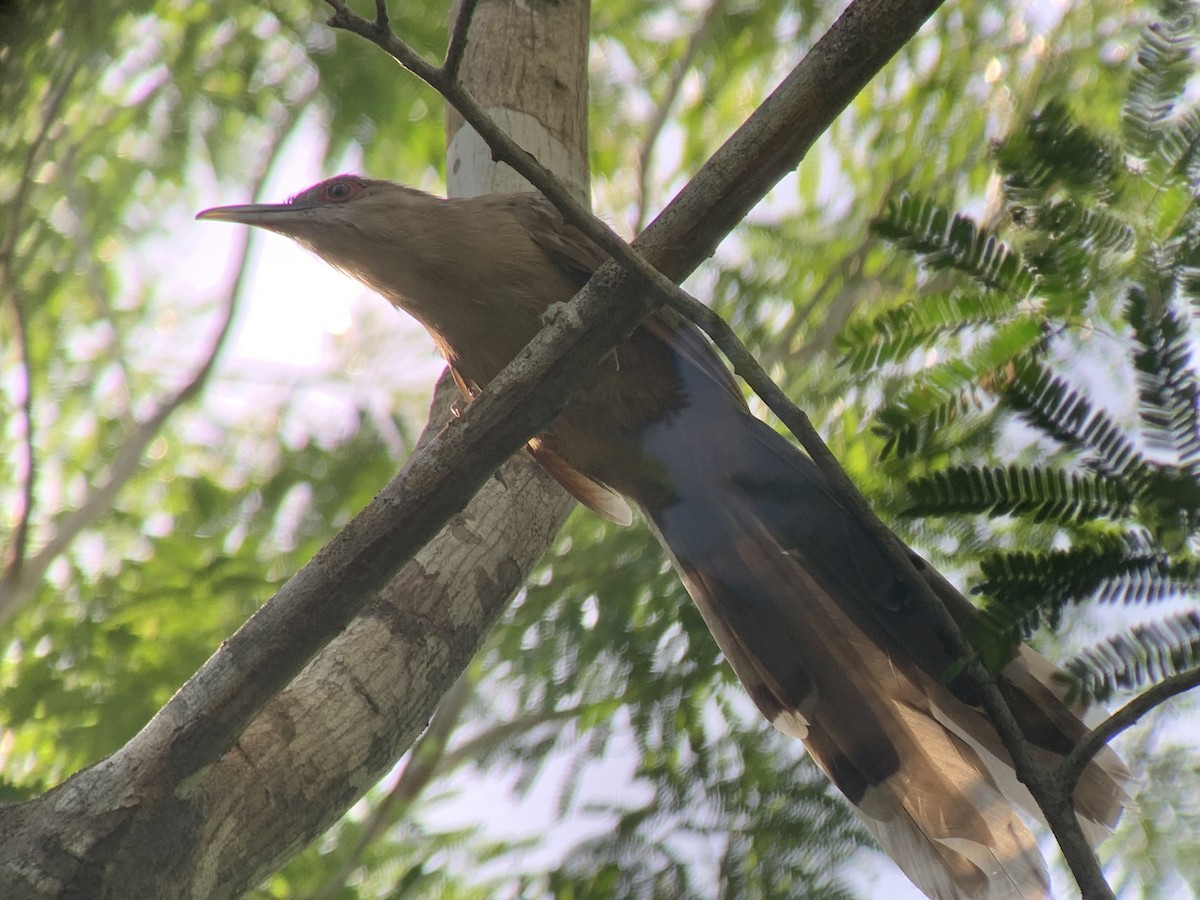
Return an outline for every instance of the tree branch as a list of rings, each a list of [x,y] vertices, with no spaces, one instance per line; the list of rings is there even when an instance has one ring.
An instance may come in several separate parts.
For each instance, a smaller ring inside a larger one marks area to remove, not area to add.
[[[457,82],[460,69],[468,42],[470,25],[479,0],[461,0],[450,34],[444,60],[441,71],[446,79]]]
[[[699,24],[690,36],[684,54],[677,62],[666,90],[656,106],[646,129],[638,155],[637,200],[634,232],[640,232],[645,226],[648,207],[649,177],[655,148],[670,111],[673,106],[689,70],[700,49],[709,38],[714,24],[725,11],[727,0],[711,0]]]
[[[1073,791],[1088,763],[1113,737],[1135,724],[1144,716],[1163,703],[1200,685],[1200,667],[1172,675],[1134,698],[1091,730],[1060,763],[1056,777],[1063,782],[1066,790]]]
[[[55,523],[54,530],[46,541],[13,576],[0,580],[0,629],[28,603],[49,566],[82,532],[108,511],[123,486],[140,468],[144,452],[174,413],[201,393],[215,369],[217,360],[231,332],[233,323],[248,278],[249,250],[255,235],[243,234],[236,253],[235,274],[220,303],[221,311],[216,332],[200,363],[184,385],[173,394],[160,402],[152,414],[137,425],[120,446],[103,474],[91,482],[88,493],[77,507]],[[281,126],[276,146],[281,146],[307,106],[311,93],[292,106],[290,119]],[[251,195],[258,196],[273,170],[274,156],[251,186]]]
[[[631,311],[639,318],[659,303],[665,303],[699,324],[730,359],[736,371],[802,443],[849,511],[878,539],[907,586],[938,625],[941,638],[966,662],[965,671],[1012,759],[1018,778],[1028,787],[1045,816],[1085,897],[1106,898],[1113,896],[1075,814],[1070,794],[1035,757],[993,676],[982,666],[948,610],[916,569],[907,549],[876,515],[822,441],[806,415],[790,403],[717,315],[674,285],[712,251],[732,222],[740,221],[763,194],[798,163],[821,132],[898,48],[908,41],[941,2],[905,3],[888,0],[859,0],[850,6],[773,94],[754,113],[630,247],[597,218],[546,169],[502,132],[461,84],[425,62],[404,41],[351,12],[343,0],[326,0],[333,10],[329,25],[351,31],[373,42],[440,93],[487,142],[497,160],[507,163],[552,201],[566,219],[607,252],[623,271],[614,273],[611,262],[602,267],[567,309],[585,328],[594,305],[604,304],[593,288],[611,285],[610,322],[622,322],[621,337],[628,333]],[[529,353],[541,345],[540,335],[512,365],[522,368],[535,364]],[[483,395],[508,385],[505,370]],[[820,83],[826,92],[814,98],[805,88]],[[853,63],[845,60],[848,47],[860,51]],[[806,108],[795,104],[799,95],[812,105]],[[577,320],[565,314],[554,326]],[[707,223],[722,222],[720,234]],[[834,59],[849,68],[831,69]]]
[[[29,530],[35,505],[35,488],[37,480],[37,459],[34,437],[35,426],[33,377],[24,300],[14,284],[7,284],[14,325],[15,342],[24,383],[24,391],[19,404],[24,433],[21,439],[25,465],[23,474],[19,518],[13,530],[0,581],[0,600],[10,586],[19,582],[24,570]],[[0,606],[0,626],[3,622],[3,607]]]

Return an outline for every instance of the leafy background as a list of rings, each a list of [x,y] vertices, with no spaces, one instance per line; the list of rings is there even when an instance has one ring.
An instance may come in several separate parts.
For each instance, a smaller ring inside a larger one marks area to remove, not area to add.
[[[324,28],[321,4],[285,0],[263,3],[98,0],[87,5],[17,4],[1,15],[0,116],[0,509],[3,519],[0,787],[6,800],[30,796],[120,746],[239,623],[373,495],[409,453],[437,369],[425,344],[377,302],[278,247],[190,221],[195,210],[221,202],[282,197],[333,171],[355,168],[437,189],[443,148],[440,102],[373,49]],[[262,897],[900,896],[894,882],[871,882],[868,839],[797,747],[761,725],[643,526],[621,530],[577,512],[447,705],[447,728],[415,747],[436,777],[419,779],[403,762],[335,827],[256,891]],[[1035,340],[1028,315],[984,323],[962,304],[968,288],[991,303],[968,267],[939,265],[921,210],[963,211],[1049,273],[1078,271],[1044,256],[1046,232],[1012,217],[1014,206],[1039,208],[1005,181],[1003,141],[1056,101],[1092,133],[1133,139],[1122,105],[1138,85],[1135,58],[1154,7],[1112,0],[1070,7],[968,1],[943,8],[693,280],[819,427],[856,481],[896,528],[962,584],[984,584],[977,565],[986,554],[1067,547],[1062,523],[917,504],[910,489],[954,467],[1022,466],[1070,455],[1014,413],[978,376]],[[626,234],[648,219],[772,88],[832,20],[827,4],[783,2],[611,2],[593,9],[591,156],[596,207]],[[1166,174],[1129,175],[1124,146],[1110,161],[1121,190],[1081,187],[1080,206],[1120,212],[1142,238],[1094,271],[1085,252],[1077,282],[1061,285],[1056,338],[1045,360],[1110,412],[1118,429],[1137,429],[1140,400],[1128,353],[1129,274],[1191,208],[1186,179],[1163,191]],[[1114,883],[1137,896],[1178,896],[1200,880],[1200,806],[1195,733],[1179,700],[1120,744],[1144,775],[1137,808],[1107,847]],[[1068,606],[1009,626],[1040,626],[1033,640],[1061,659],[1148,611]],[[393,3],[393,28],[420,49],[435,54],[445,40],[445,7]],[[1193,81],[1187,43],[1165,91],[1185,94]],[[948,327],[924,334],[911,309],[937,307]],[[1194,552],[1191,521],[1166,549],[1177,561]],[[1178,311],[1188,371],[1195,306]],[[924,402],[943,378],[943,413]]]

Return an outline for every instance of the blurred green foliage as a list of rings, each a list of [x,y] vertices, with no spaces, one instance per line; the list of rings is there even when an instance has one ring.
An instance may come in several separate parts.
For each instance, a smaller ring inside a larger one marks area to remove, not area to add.
[[[920,261],[929,283],[912,298],[842,330],[847,362],[891,392],[875,417],[885,457],[919,455],[933,444],[947,448],[948,465],[909,482],[910,516],[983,514],[1026,536],[1016,552],[987,548],[976,561],[984,579],[975,588],[987,598],[979,636],[997,662],[1008,658],[1017,642],[1045,624],[1057,627],[1067,606],[1101,602],[1133,604],[1193,601],[1160,621],[1120,630],[1067,666],[1082,697],[1105,699],[1195,667],[1200,656],[1198,528],[1200,521],[1200,380],[1195,369],[1193,317],[1200,308],[1196,263],[1200,256],[1200,161],[1200,110],[1190,97],[1200,39],[1192,4],[1166,1],[1140,39],[1117,127],[1096,128],[1057,96],[1013,126],[992,150],[999,183],[999,226],[990,229],[934,201],[902,194],[890,200],[872,230]],[[977,451],[957,452],[956,436],[982,432],[986,445],[1025,444],[1004,467],[980,462]],[[1127,388],[1105,396],[1093,387],[1104,378]],[[1111,411],[1132,401],[1130,414]]]
[[[221,191],[251,199],[297,141],[313,142],[328,168],[357,157],[372,175],[434,183],[444,150],[440,101],[372,46],[325,28],[321,3],[281,0],[258,3],[99,0],[83,5],[24,3],[0,53],[0,498],[5,626],[0,664],[0,774],[6,799],[30,796],[120,746],[241,621],[369,499],[399,465],[424,403],[393,388],[385,417],[330,372],[319,386],[341,398],[352,426],[329,433],[303,413],[313,391],[259,383],[213,354],[227,319],[236,325],[248,302],[244,281],[217,286],[181,250],[185,218]],[[379,786],[332,830],[257,889],[258,897],[726,896],[851,896],[836,867],[868,840],[798,747],[761,724],[644,528],[617,528],[577,513],[472,668],[475,687],[438,779],[415,802],[383,807],[391,782]],[[1063,9],[989,2],[948,4],[838,120],[800,166],[692,279],[823,431],[850,473],[887,515],[908,502],[898,487],[958,454],[1004,461],[987,429],[963,430],[880,464],[883,441],[869,426],[898,390],[840,362],[835,343],[849,322],[931,288],[911,262],[867,228],[899,190],[928,196],[987,221],[996,204],[989,146],[1049,99],[1066,93],[1097,129],[1117,127],[1134,44],[1151,11],[1112,0]],[[624,231],[655,213],[824,32],[836,10],[818,2],[610,2],[593,5],[591,158],[597,208]],[[1197,786],[1170,777],[1196,765],[1191,751],[1158,747],[1144,805],[1156,820],[1126,819],[1143,840],[1124,844],[1122,870],[1150,895],[1174,876],[1155,865],[1168,815],[1183,824]],[[550,790],[559,783],[551,817],[604,823],[587,834],[514,836],[462,797],[483,786],[516,798]],[[962,518],[896,525],[934,558],[1016,540],[1007,524]],[[423,52],[436,55],[445,39],[446,4],[391,4],[393,29]],[[221,398],[251,392],[255,414],[231,415]],[[583,786],[623,773],[601,803]],[[378,812],[386,828],[362,850],[358,848]],[[660,116],[664,124],[652,149],[643,139]],[[1195,832],[1172,835],[1177,846],[1195,847]],[[475,811],[465,826],[445,811]],[[344,354],[387,352],[369,344]]]

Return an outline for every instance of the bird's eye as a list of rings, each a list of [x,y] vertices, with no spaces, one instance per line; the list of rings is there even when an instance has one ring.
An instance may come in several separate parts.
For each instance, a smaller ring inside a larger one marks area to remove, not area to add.
[[[355,183],[347,181],[335,181],[326,186],[324,192],[324,198],[329,201],[338,202],[346,201],[358,193],[360,186]]]

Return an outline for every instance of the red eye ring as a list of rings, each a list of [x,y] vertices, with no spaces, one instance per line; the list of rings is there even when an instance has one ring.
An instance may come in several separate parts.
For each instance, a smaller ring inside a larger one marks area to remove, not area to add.
[[[362,186],[360,182],[347,179],[342,179],[328,182],[322,191],[322,200],[337,203],[348,201],[360,193]]]

